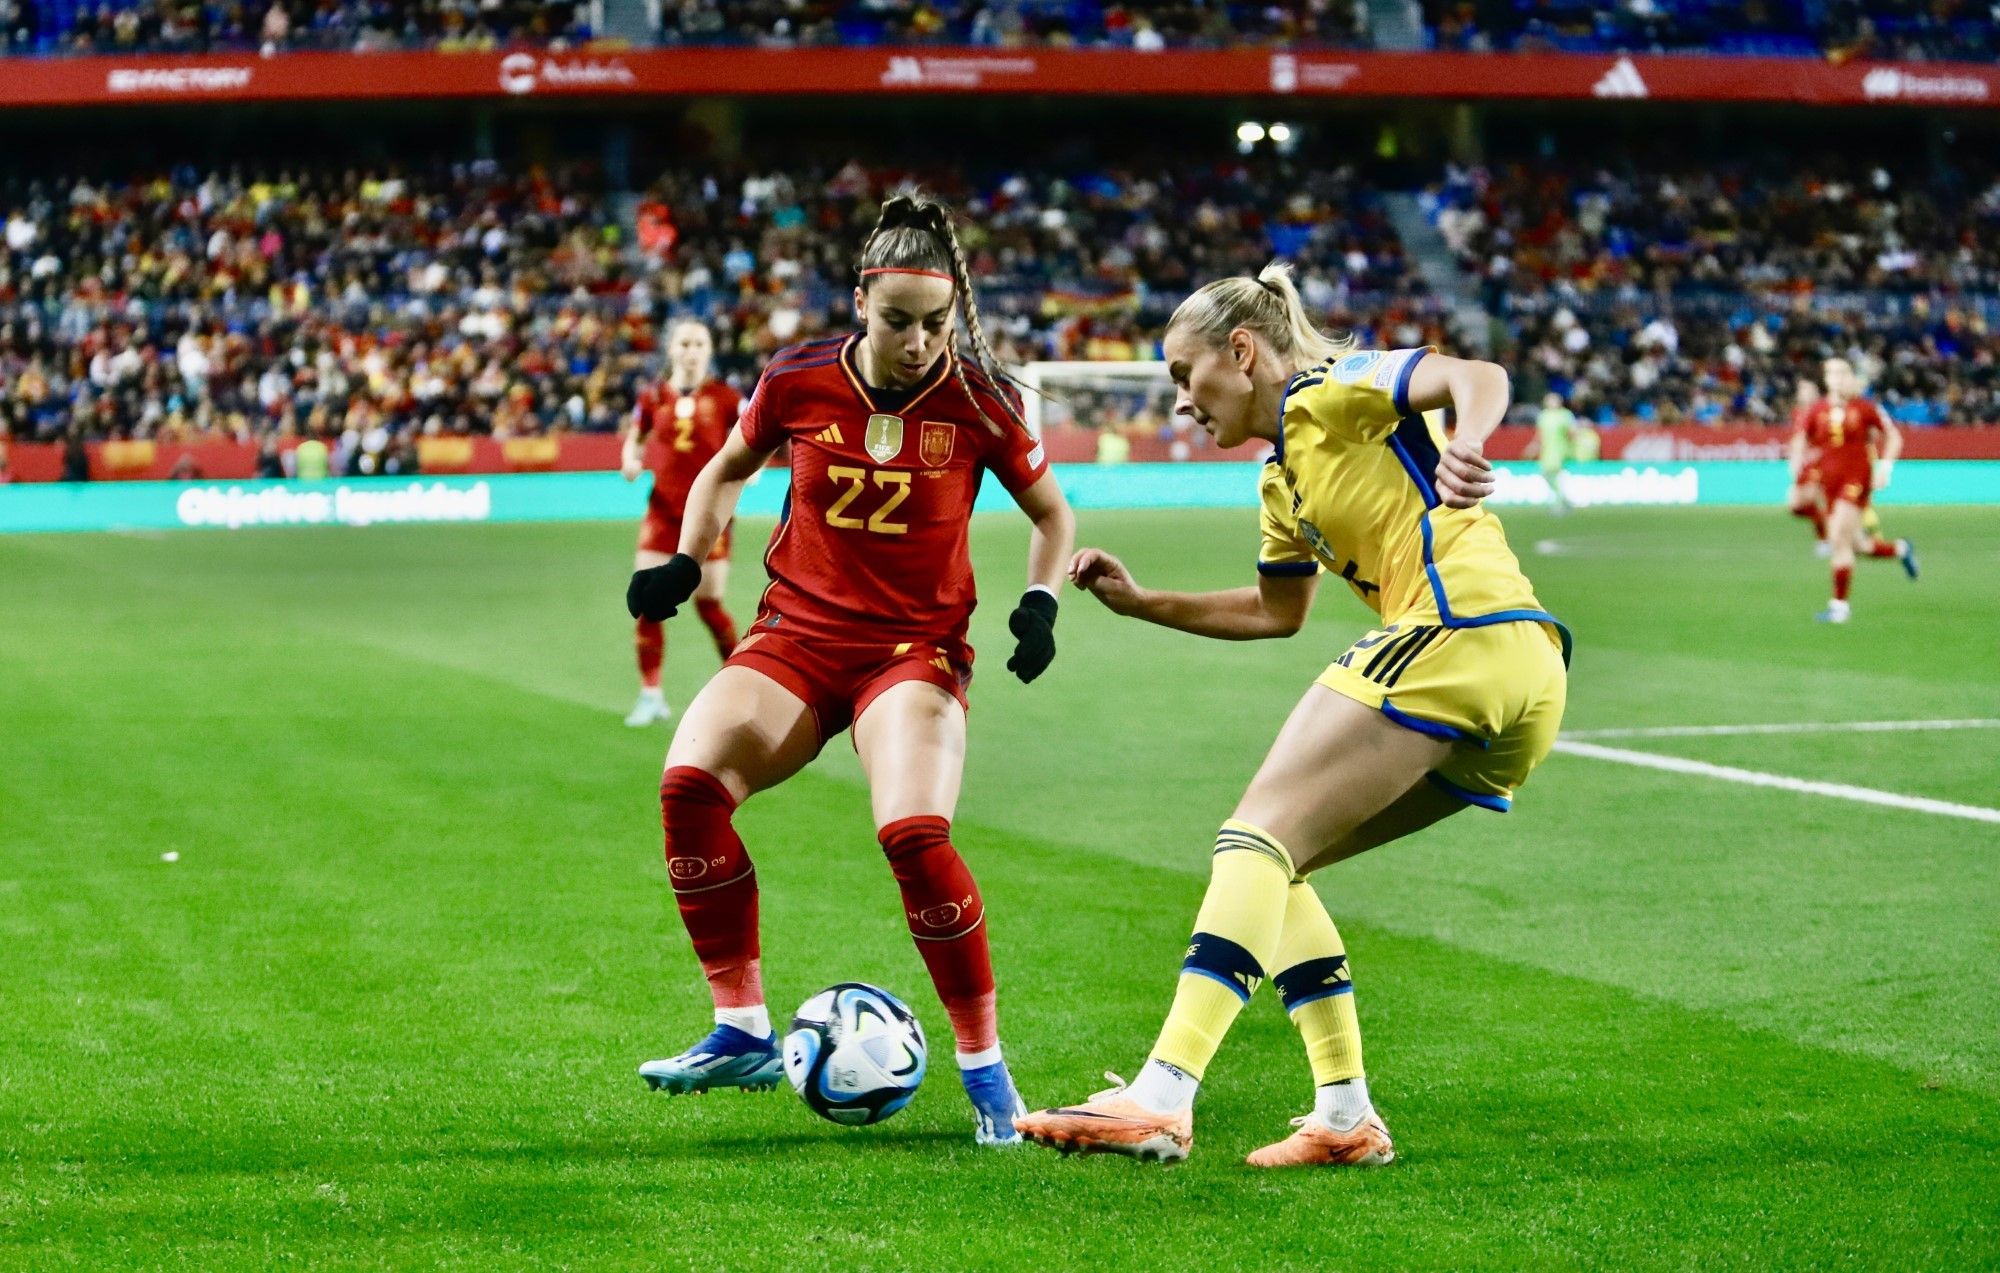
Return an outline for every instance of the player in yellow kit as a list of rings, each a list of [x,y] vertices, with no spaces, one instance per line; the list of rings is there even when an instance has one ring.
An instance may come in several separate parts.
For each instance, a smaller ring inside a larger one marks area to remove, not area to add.
[[[1210,878],[1167,1021],[1140,1076],[1076,1106],[1023,1115],[1015,1124],[1028,1139],[1066,1151],[1117,1152],[1157,1160],[1184,1158],[1192,1142],[1192,1104],[1202,1076],[1235,1017],[1261,982],[1271,980],[1304,1039],[1316,1084],[1315,1106],[1291,1136],[1250,1156],[1252,1166],[1375,1165],[1394,1159],[1389,1133],[1369,1100],[1344,945],[1306,874],[1418,830],[1472,805],[1500,811],[1553,745],[1566,702],[1567,629],[1541,606],[1493,515],[1479,503],[1495,486],[1482,446],[1509,406],[1509,378],[1499,366],[1420,350],[1358,351],[1314,329],[1284,266],[1208,284],[1179,306],[1163,340],[1177,406],[1227,448],[1261,436],[1277,446],[1262,474],[1262,545],[1257,586],[1192,595],[1143,589],[1117,559],[1095,548],[1077,554],[1070,574],[1113,611],[1204,636],[1238,640],[1293,635],[1305,622],[1321,572],[1339,577],[1383,622],[1339,657],[1304,694],[1215,844]],[[1449,442],[1423,412],[1455,408],[1457,433]]]

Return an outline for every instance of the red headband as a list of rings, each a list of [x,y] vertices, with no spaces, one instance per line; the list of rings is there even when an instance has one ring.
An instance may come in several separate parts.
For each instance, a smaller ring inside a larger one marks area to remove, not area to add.
[[[930,270],[909,268],[883,267],[860,270],[861,277],[885,274],[907,274],[942,279],[956,284],[957,280],[953,275]]]

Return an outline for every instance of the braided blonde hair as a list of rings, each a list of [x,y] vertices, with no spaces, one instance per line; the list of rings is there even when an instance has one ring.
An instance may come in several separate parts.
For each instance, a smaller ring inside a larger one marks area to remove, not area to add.
[[[904,189],[883,202],[877,223],[860,253],[861,287],[865,292],[870,283],[866,271],[878,269],[926,269],[950,275],[963,303],[963,313],[975,363],[994,386],[994,395],[1013,424],[1026,433],[1027,425],[1001,385],[1014,379],[1003,370],[984,334],[968,265],[954,228],[951,211],[945,203],[917,191]],[[954,376],[988,429],[999,435],[1003,430],[985,412],[966,377],[962,359],[954,363]]]
[[[1167,334],[1182,330],[1215,347],[1224,344],[1230,331],[1241,327],[1263,338],[1280,355],[1290,357],[1299,370],[1350,350],[1355,343],[1352,334],[1329,336],[1315,327],[1295,286],[1291,264],[1275,260],[1263,268],[1256,277],[1236,276],[1209,282],[1185,299],[1176,309],[1167,326]]]

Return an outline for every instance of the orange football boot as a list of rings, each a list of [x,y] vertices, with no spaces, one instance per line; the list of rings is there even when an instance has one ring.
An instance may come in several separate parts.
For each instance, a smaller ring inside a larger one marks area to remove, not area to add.
[[[1126,1084],[1116,1074],[1105,1074],[1115,1086],[1095,1094],[1083,1105],[1042,1110],[1015,1118],[1014,1127],[1027,1140],[1068,1154],[1116,1153],[1148,1161],[1170,1162],[1186,1159],[1192,1143],[1192,1112],[1161,1113],[1143,1107],[1126,1094]]]
[[[1352,1128],[1338,1131],[1312,1114],[1290,1120],[1297,1130],[1286,1139],[1253,1152],[1246,1160],[1249,1166],[1264,1168],[1307,1166],[1379,1166],[1393,1162],[1395,1154],[1387,1128],[1377,1114],[1372,1111]]]

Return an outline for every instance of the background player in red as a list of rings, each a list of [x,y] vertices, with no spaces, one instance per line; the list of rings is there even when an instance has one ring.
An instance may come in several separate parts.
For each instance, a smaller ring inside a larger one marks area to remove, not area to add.
[[[1831,550],[1827,538],[1825,497],[1820,480],[1818,451],[1808,443],[1806,436],[1807,423],[1822,396],[1817,382],[1802,375],[1795,385],[1795,402],[1791,414],[1791,467],[1794,481],[1788,500],[1789,509],[1793,515],[1809,521],[1814,529],[1817,555],[1827,557]]]
[[[715,1031],[687,1051],[640,1067],[650,1086],[672,1092],[773,1087],[783,1071],[761,984],[756,877],[730,819],[743,799],[783,782],[849,725],[870,789],[876,833],[900,889],[907,922],[952,1024],[962,1080],[974,1107],[979,1144],[1018,1144],[1011,1120],[1024,1110],[1000,1051],[993,975],[979,890],[949,837],[966,750],[965,703],[973,656],[965,636],[975,597],[968,545],[970,513],[984,472],[992,472],[1032,521],[1027,589],[1008,621],[1017,643],[1007,667],[1027,683],[1053,659],[1056,598],[1075,536],[1070,510],[1015,405],[983,367],[992,362],[948,209],[918,195],[889,198],[862,253],[854,303],[864,331],[792,347],[770,362],[736,430],[691,489],[678,552],[667,564],[635,573],[627,598],[632,613],[662,619],[697,588],[703,559],[735,509],[742,485],[782,443],[791,442],[793,488],[764,560],[771,581],[744,641],[686,711],[669,751],[660,794],[670,881],[715,1002]],[[978,366],[952,350],[960,305]]]
[[[642,390],[624,439],[621,469],[628,482],[650,470],[653,482],[635,556],[635,571],[663,565],[677,549],[688,492],[703,467],[719,450],[741,411],[741,399],[734,389],[712,376],[713,343],[706,327],[694,319],[681,319],[671,326],[667,342],[668,375]],[[665,625],[643,617],[637,620],[635,642],[641,685],[639,697],[625,723],[638,728],[671,716],[660,685],[665,652]],[[726,525],[710,552],[695,599],[697,612],[710,632],[721,657],[726,659],[737,642],[736,626],[724,607],[731,539]]]
[[[1872,402],[1860,396],[1862,386],[1849,361],[1834,357],[1823,364],[1826,396],[1807,412],[1804,431],[1793,439],[1794,471],[1801,469],[1806,452],[1817,449],[1820,484],[1828,503],[1827,540],[1831,547],[1833,595],[1826,609],[1817,616],[1823,622],[1845,623],[1850,617],[1849,593],[1857,544],[1861,538],[1861,519],[1875,489],[1886,487],[1901,446],[1900,433]],[[1917,578],[1918,568],[1912,545],[1906,539],[1891,543],[1873,537],[1866,547],[1870,556],[1900,558],[1911,580]]]

